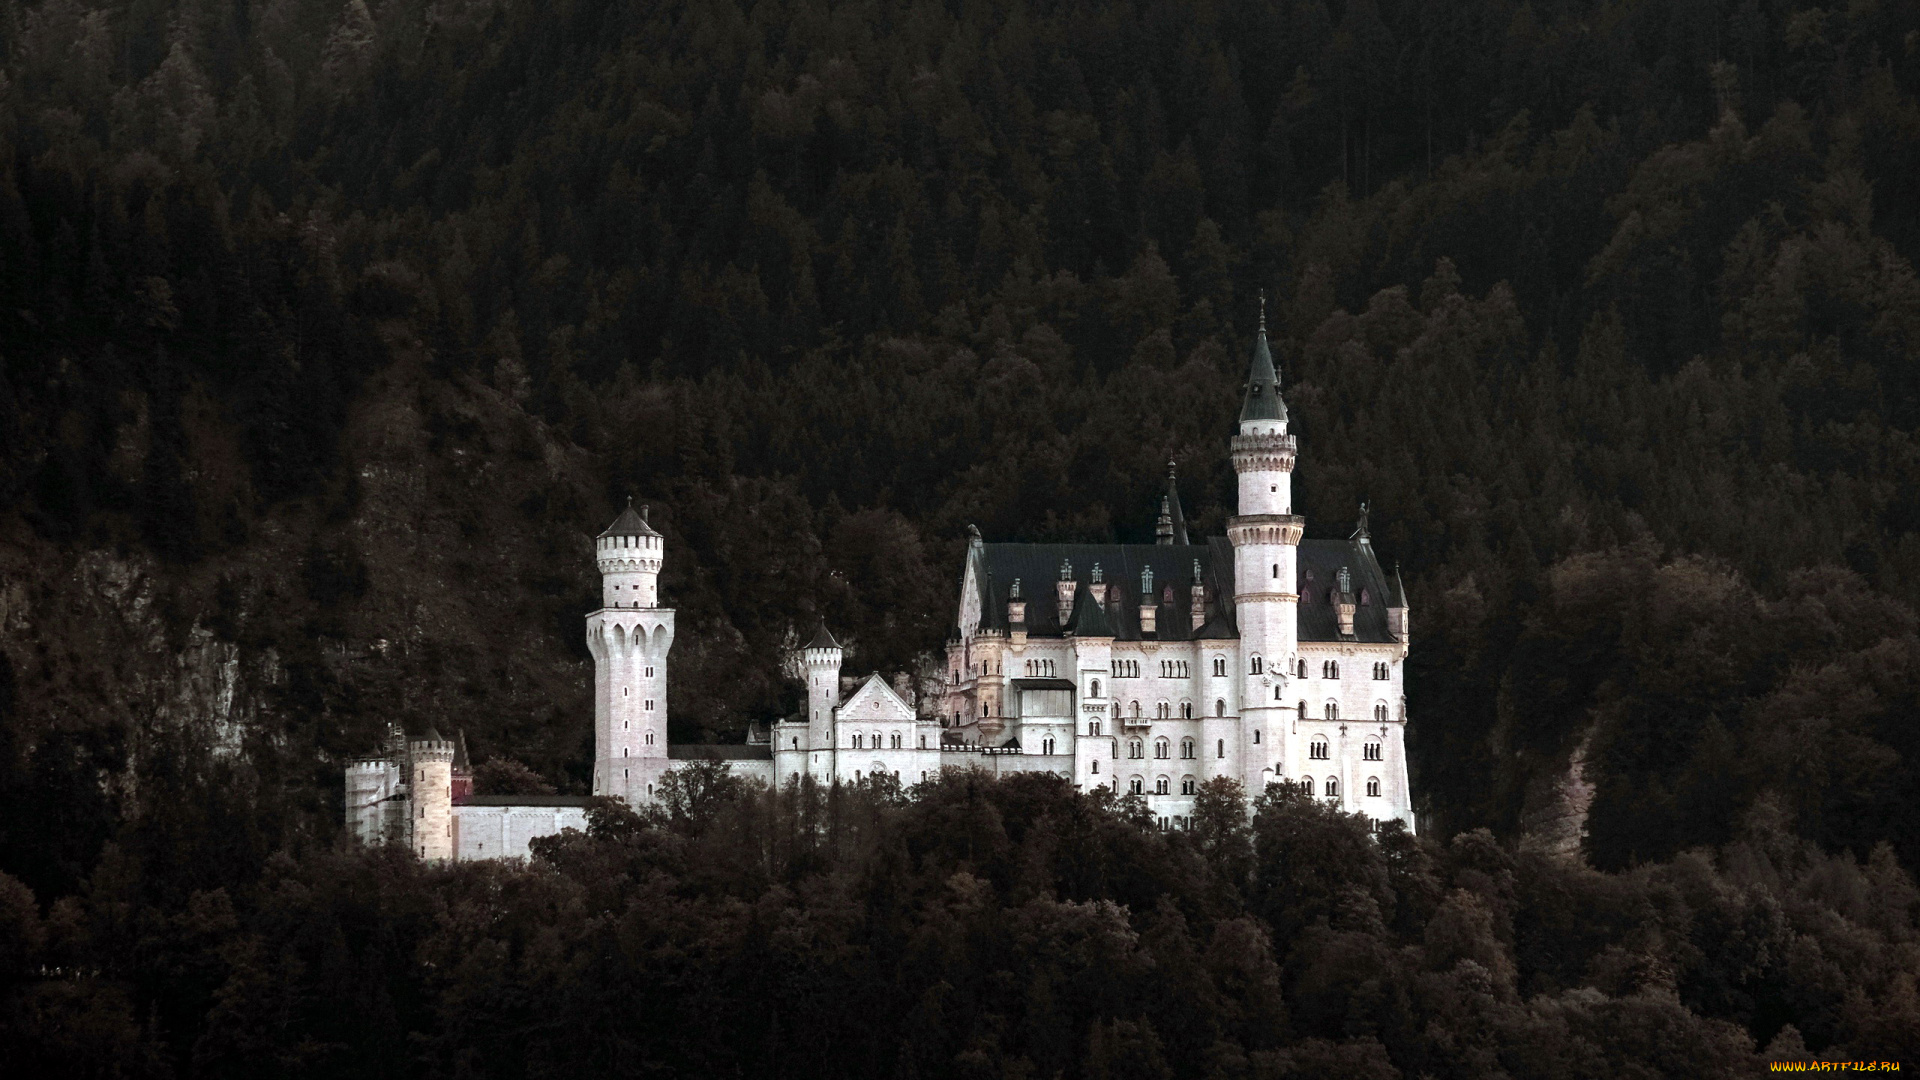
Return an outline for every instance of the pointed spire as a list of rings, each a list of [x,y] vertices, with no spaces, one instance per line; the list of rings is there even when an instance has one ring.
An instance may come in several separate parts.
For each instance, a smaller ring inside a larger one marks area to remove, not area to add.
[[[1284,421],[1288,418],[1280,394],[1279,380],[1267,338],[1264,297],[1263,292],[1260,324],[1253,347],[1249,374],[1240,419],[1242,423],[1253,421]]]
[[[816,635],[808,645],[806,649],[831,649],[838,650],[842,648],[827,628],[824,622],[822,622]]]
[[[642,507],[637,512],[629,495],[626,507],[616,519],[599,537],[604,538],[610,536],[660,536],[646,521],[646,507]]]
[[[1167,488],[1162,500],[1160,515],[1156,529],[1156,544],[1175,544],[1184,546],[1190,543],[1177,486],[1176,462],[1168,461]]]

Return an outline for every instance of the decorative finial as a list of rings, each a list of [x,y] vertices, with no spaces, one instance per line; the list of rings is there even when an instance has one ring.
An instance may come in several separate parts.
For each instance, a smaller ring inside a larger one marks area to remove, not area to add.
[[[1092,567],[1091,574],[1092,583],[1099,584],[1104,581],[1102,567],[1099,562],[1095,562]]]
[[[644,524],[648,521],[649,504],[642,504],[639,512]],[[631,506],[631,498],[628,505]]]
[[[1170,459],[1167,464],[1168,476],[1170,481],[1176,479],[1176,462]]]
[[[1060,570],[1060,575],[1059,580],[1064,582],[1072,580],[1072,565],[1070,559],[1063,559]]]
[[[1266,298],[1264,286],[1259,291],[1259,330],[1260,334],[1265,335],[1267,331],[1266,318]]]
[[[1141,578],[1142,586],[1142,595],[1143,601],[1151,595],[1153,590],[1153,574],[1151,566],[1143,567]]]
[[[1203,577],[1201,564],[1200,560],[1196,559],[1193,562],[1193,581],[1197,584],[1201,582]]]
[[[1021,599],[1021,579],[1015,578],[1012,582],[1009,591],[1009,599],[1014,600]]]

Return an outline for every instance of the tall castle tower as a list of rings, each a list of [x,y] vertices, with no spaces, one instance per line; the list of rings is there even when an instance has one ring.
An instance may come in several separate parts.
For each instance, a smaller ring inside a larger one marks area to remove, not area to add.
[[[1240,419],[1239,432],[1231,441],[1231,458],[1238,477],[1237,515],[1229,521],[1228,534],[1235,553],[1235,607],[1242,638],[1242,780],[1251,794],[1262,790],[1267,779],[1287,774],[1283,757],[1286,689],[1298,648],[1297,550],[1305,521],[1292,513],[1290,484],[1296,451],[1266,335],[1264,302]]]
[[[663,537],[648,525],[644,506],[638,513],[630,504],[596,541],[596,561],[603,578],[603,607],[587,615],[587,642],[595,662],[595,759],[593,794],[623,798],[632,806],[649,800],[667,765],[667,657],[673,641],[675,611],[658,606],[658,575],[663,557]]]
[[[835,775],[833,732],[834,710],[839,700],[839,675],[843,660],[843,649],[823,625],[805,650],[808,690],[807,719],[808,755],[807,772],[816,782],[829,783]]]
[[[455,749],[453,742],[442,738],[430,728],[426,735],[408,740],[409,796],[408,842],[415,855],[428,862],[442,862],[452,859],[455,851],[452,806],[452,765]]]

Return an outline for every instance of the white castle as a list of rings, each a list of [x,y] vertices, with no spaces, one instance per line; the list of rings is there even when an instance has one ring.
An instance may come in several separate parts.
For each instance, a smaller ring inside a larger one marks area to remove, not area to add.
[[[941,693],[920,695],[874,675],[842,685],[843,650],[824,626],[804,650],[807,710],[735,746],[671,746],[667,734],[667,663],[676,612],[660,605],[658,585],[665,540],[631,504],[595,542],[603,606],[587,616],[586,637],[595,663],[593,792],[638,806],[653,801],[663,777],[682,760],[719,758],[734,772],[773,785],[850,783],[883,774],[909,786],[956,766],[995,773],[1050,771],[1077,785],[1141,796],[1165,829],[1188,825],[1199,785],[1226,776],[1256,794],[1275,782],[1291,782],[1351,813],[1414,825],[1404,747],[1403,669],[1410,639],[1408,606],[1398,573],[1385,575],[1372,549],[1364,513],[1349,540],[1303,540],[1304,519],[1292,512],[1291,479],[1297,453],[1263,324],[1256,341],[1231,460],[1238,477],[1237,510],[1224,537],[1191,544],[1171,472],[1153,545],[988,544],[972,529]],[[525,856],[530,839],[585,825],[586,797],[465,795],[464,747],[428,731],[348,770],[346,813],[350,830],[366,843],[402,842],[426,860]]]

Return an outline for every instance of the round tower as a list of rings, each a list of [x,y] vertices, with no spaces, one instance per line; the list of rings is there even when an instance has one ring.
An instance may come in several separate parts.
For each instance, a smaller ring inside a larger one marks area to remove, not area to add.
[[[454,744],[430,729],[425,736],[409,740],[409,821],[410,847],[419,858],[433,863],[453,859],[455,849],[452,806],[452,763],[455,751]]]
[[[645,506],[636,511],[632,502],[595,541],[596,562],[603,579],[603,607],[587,616],[587,642],[595,663],[595,762],[593,794],[621,798],[635,806],[651,799],[667,764],[667,657],[673,641],[675,611],[659,606],[657,581],[664,555],[664,538],[648,524]]]
[[[1267,338],[1263,307],[1237,434],[1231,441],[1232,462],[1238,478],[1238,515],[1229,521],[1228,534],[1235,553],[1235,608],[1241,639],[1242,716],[1240,754],[1243,782],[1252,794],[1285,772],[1284,706],[1289,664],[1297,652],[1298,627],[1297,550],[1305,521],[1292,513],[1290,485],[1296,450]]]
[[[834,774],[834,709],[838,706],[839,676],[843,661],[843,649],[823,624],[805,650],[808,691],[808,772],[818,783],[829,783]]]

